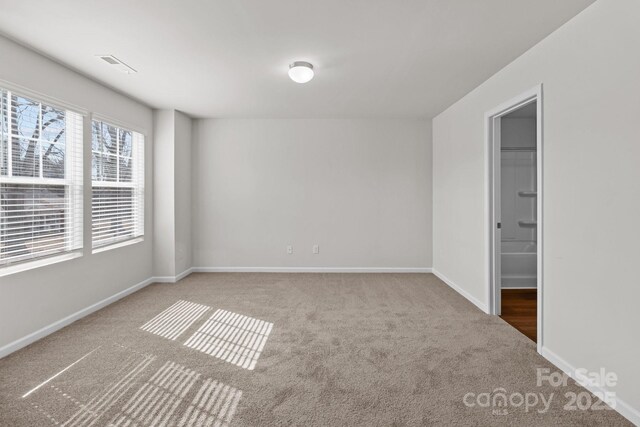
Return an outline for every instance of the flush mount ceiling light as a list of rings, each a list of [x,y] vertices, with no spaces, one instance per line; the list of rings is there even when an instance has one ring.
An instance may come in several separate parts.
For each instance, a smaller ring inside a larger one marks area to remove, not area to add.
[[[296,61],[289,65],[289,69],[288,73],[290,78],[297,83],[306,83],[310,81],[314,76],[313,65],[310,63],[302,61]]]

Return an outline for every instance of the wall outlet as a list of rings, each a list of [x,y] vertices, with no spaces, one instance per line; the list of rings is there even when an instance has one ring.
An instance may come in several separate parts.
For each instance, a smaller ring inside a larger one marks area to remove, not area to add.
[[[319,245],[313,245],[313,246],[312,250],[313,254],[319,254]]]
[[[293,246],[289,245],[288,245],[286,249],[287,249],[287,254],[293,254]]]

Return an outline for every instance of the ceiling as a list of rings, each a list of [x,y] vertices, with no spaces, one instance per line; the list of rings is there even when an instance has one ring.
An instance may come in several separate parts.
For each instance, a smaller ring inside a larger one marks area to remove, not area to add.
[[[111,87],[157,108],[174,108],[196,117],[433,117],[588,6],[594,0],[268,0],[157,0],[149,1],[111,0],[107,2],[94,0],[0,0],[0,30],[3,34]],[[288,63],[303,59],[314,64],[316,71],[315,79],[304,85],[293,83],[287,76]],[[97,58],[97,54],[112,54],[139,72],[131,75],[118,72]]]

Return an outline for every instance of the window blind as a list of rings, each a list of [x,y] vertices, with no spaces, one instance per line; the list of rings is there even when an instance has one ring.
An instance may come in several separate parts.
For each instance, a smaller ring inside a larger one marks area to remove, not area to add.
[[[82,248],[82,169],[83,163],[82,152],[83,116],[78,113],[46,104],[8,90],[0,89],[0,267],[7,265],[63,253]]]
[[[92,247],[97,248],[144,235],[144,138],[142,134],[121,128],[107,123],[94,120],[92,124]]]

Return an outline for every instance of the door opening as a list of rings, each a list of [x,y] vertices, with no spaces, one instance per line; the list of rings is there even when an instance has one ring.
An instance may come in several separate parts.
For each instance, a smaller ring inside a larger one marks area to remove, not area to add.
[[[490,313],[500,316],[507,322],[538,344],[538,352],[542,347],[542,208],[542,183],[541,86],[487,113],[488,178],[490,215],[489,232],[489,281],[488,285]]]

